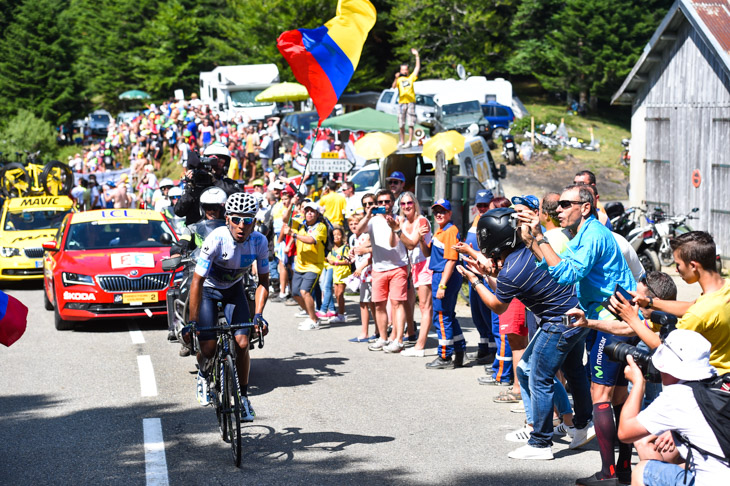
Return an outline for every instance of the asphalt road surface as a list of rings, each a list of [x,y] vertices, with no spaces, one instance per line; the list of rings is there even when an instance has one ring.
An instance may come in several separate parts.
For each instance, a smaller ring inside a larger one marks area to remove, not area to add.
[[[195,359],[178,357],[179,345],[166,342],[166,324],[160,320],[94,321],[71,332],[55,331],[52,312],[44,310],[40,284],[2,286],[30,308],[27,333],[10,348],[0,348],[0,482],[5,485],[73,484],[176,485],[389,484],[572,485],[575,478],[589,476],[600,468],[595,441],[580,451],[568,451],[566,440],[556,439],[554,461],[519,461],[506,458],[509,451],[522,445],[505,441],[504,434],[523,425],[524,414],[510,412],[512,405],[492,402],[501,387],[479,386],[476,379],[484,373],[482,366],[453,370],[426,370],[424,365],[434,357],[413,358],[368,351],[367,345],[347,342],[359,332],[356,302],[348,299],[349,323],[311,332],[297,331],[296,308],[269,303],[264,314],[272,326],[264,349],[253,350],[251,399],[258,416],[253,424],[244,425],[243,467],[234,468],[229,445],[221,441],[213,409],[199,406],[195,398]],[[460,306],[458,312],[471,351],[478,341],[468,307]],[[697,297],[697,290],[683,288],[679,298]],[[431,355],[437,341],[430,339]]]

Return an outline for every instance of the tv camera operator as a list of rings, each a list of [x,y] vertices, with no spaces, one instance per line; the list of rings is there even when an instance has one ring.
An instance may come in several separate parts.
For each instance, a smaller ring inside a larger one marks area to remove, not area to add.
[[[213,186],[221,188],[229,196],[238,192],[244,192],[244,188],[235,181],[225,176],[231,157],[230,152],[226,146],[219,142],[215,142],[206,148],[202,156],[193,151],[189,155],[185,177],[185,187],[182,195],[174,207],[175,214],[180,217],[185,217],[185,224],[189,225],[199,222],[203,217],[199,203],[200,196],[205,189]]]

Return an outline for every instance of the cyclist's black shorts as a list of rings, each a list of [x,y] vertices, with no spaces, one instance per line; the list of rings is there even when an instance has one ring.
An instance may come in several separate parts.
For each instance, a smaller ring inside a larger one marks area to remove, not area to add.
[[[231,325],[244,324],[250,324],[252,326],[234,331],[234,335],[250,335],[251,330],[253,325],[250,318],[248,303],[242,282],[240,281],[226,289],[218,289],[203,286],[202,299],[200,307],[198,323],[199,337],[199,341],[208,341],[215,340],[217,336],[215,332],[204,330],[212,327],[217,326],[218,311],[217,302],[223,303],[224,314]]]

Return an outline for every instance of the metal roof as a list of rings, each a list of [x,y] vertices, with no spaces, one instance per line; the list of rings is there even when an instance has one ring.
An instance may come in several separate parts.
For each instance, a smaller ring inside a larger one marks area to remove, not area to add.
[[[646,46],[639,59],[619,89],[612,98],[611,104],[632,104],[636,93],[648,78],[647,74],[651,71],[655,63],[660,62],[662,51],[671,47],[676,40],[676,33],[683,22],[688,21],[698,31],[705,42],[716,54],[721,61],[726,72],[730,77],[730,0],[677,0],[672,6]]]

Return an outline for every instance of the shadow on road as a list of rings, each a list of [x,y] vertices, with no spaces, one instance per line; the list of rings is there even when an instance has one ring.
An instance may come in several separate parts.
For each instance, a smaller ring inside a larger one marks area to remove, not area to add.
[[[262,395],[280,387],[292,387],[311,384],[325,378],[343,376],[343,372],[337,371],[334,367],[344,365],[348,358],[342,357],[338,351],[329,351],[315,354],[297,353],[289,357],[279,358],[257,358],[253,356],[255,364],[250,371],[251,395]]]

